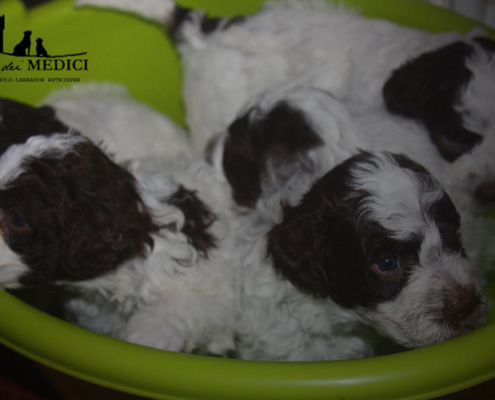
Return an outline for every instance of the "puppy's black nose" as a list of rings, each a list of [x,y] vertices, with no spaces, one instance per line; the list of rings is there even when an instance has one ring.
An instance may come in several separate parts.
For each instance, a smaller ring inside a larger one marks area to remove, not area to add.
[[[459,286],[446,296],[444,312],[446,322],[454,329],[458,330],[473,313],[481,303],[481,300],[477,294],[475,288],[470,286]]]
[[[495,181],[490,182],[482,184],[477,187],[474,193],[476,199],[481,205],[486,206],[491,206],[495,205]]]

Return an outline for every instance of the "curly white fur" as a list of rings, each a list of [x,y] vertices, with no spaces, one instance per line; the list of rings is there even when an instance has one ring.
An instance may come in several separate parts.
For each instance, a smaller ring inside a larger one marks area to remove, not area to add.
[[[233,264],[234,240],[232,236],[233,223],[227,196],[222,195],[226,189],[217,180],[210,166],[199,161],[194,163],[180,162],[169,165],[164,174],[158,174],[150,178],[136,174],[142,195],[156,222],[164,226],[176,226],[176,233],[166,229],[153,236],[155,243],[153,250],[145,260],[134,260],[121,266],[113,276],[106,276],[75,285],[93,293],[97,293],[104,303],[111,303],[126,320],[122,326],[111,324],[110,334],[131,342],[168,350],[189,352],[199,348],[210,353],[223,354],[233,349],[233,289],[231,280]],[[178,208],[166,205],[163,200],[174,193],[180,184],[195,191],[219,218],[211,227],[211,232],[217,240],[218,247],[210,252],[207,258],[199,254],[180,230],[185,221],[184,215]],[[69,305],[73,312],[77,307],[77,319],[81,321],[85,318],[80,300]],[[97,319],[102,318],[101,310]]]
[[[192,152],[189,141],[189,135],[181,128],[172,121],[143,103],[136,101],[129,93],[125,87],[116,84],[91,82],[93,83],[77,84],[53,91],[40,104],[52,106],[56,111],[56,118],[68,126],[80,132],[85,136],[97,143],[102,143],[106,150],[115,157],[117,161],[142,159],[150,157],[171,157],[190,156]]]

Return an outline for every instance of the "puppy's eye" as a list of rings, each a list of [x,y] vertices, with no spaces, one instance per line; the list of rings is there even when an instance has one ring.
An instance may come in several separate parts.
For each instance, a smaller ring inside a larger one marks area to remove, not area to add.
[[[9,221],[12,226],[16,228],[21,229],[27,226],[27,222],[18,214],[14,212],[13,212],[8,215],[8,217]]]
[[[443,137],[446,142],[452,145],[456,145],[463,146],[463,144],[459,137],[457,137],[453,135],[444,135],[444,137]]]
[[[378,270],[384,273],[390,273],[400,268],[400,261],[396,258],[392,257],[388,257],[376,263]]]
[[[371,270],[378,279],[384,284],[388,286],[394,286],[398,285],[402,282],[404,275],[404,270],[399,259],[395,257],[388,257],[379,261],[371,266]]]
[[[438,135],[435,140],[438,147],[443,156],[449,161],[453,161],[462,155],[469,152],[483,140],[482,136],[465,130],[463,131],[454,131]]]
[[[468,146],[465,145],[460,138],[452,135],[444,135],[439,137],[438,144],[443,155],[450,161],[454,160],[469,150]]]

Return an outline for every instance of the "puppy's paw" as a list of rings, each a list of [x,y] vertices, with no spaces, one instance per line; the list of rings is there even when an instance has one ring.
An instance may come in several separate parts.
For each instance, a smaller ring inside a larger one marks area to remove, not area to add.
[[[214,339],[206,346],[207,352],[211,354],[220,355],[224,355],[229,353],[235,351],[234,335],[230,331],[226,330],[225,332],[218,332]]]
[[[147,321],[144,323],[139,323],[136,319],[132,319],[126,326],[121,329],[118,335],[118,338],[132,343],[148,347],[176,352],[179,352],[184,350],[186,343],[183,333],[171,325],[165,326],[157,326],[160,324],[154,324],[153,321]]]

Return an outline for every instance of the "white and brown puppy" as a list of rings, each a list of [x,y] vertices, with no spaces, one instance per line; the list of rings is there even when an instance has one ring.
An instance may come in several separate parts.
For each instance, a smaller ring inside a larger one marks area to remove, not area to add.
[[[323,1],[278,1],[269,3],[256,15],[239,18],[209,18],[201,11],[184,8],[169,0],[79,0],[76,4],[115,8],[132,12],[165,25],[181,53],[184,75],[184,99],[188,124],[196,151],[201,151],[212,136],[223,131],[234,118],[244,103],[253,96],[278,85],[296,82],[328,90],[337,97],[364,104],[386,104],[391,111],[423,122],[440,154],[448,162],[479,165],[487,160],[484,154],[495,145],[495,110],[492,100],[495,96],[495,42],[487,37],[478,37],[475,31],[466,36],[455,32],[435,34],[394,24],[384,20],[365,18],[343,7]],[[478,195],[493,203],[495,199],[495,176],[491,175],[477,189]],[[473,155],[468,163],[460,159],[466,154]]]
[[[78,323],[93,330],[143,345],[174,351],[190,351],[196,348],[220,354],[233,347],[232,324],[232,291],[229,279],[231,246],[228,212],[222,184],[216,179],[211,167],[201,163],[169,166],[156,176],[142,175],[136,168],[118,165],[89,139],[65,129],[53,116],[53,111],[46,107],[42,110],[4,100],[0,123],[0,135],[15,136],[9,146],[5,145],[0,156],[0,287],[9,289],[50,283],[76,288],[80,296],[68,304]],[[19,140],[16,132],[25,136]]]
[[[312,125],[318,125],[317,130],[323,138],[325,151],[312,152],[310,156],[314,163],[322,163],[329,168],[343,160],[342,153],[353,149],[362,148],[372,151],[387,151],[397,153],[405,153],[431,171],[449,194],[461,215],[463,240],[469,257],[484,270],[495,260],[493,230],[494,222],[483,212],[491,209],[492,205],[489,197],[490,177],[495,176],[495,164],[492,160],[492,147],[481,147],[472,154],[466,154],[453,163],[448,162],[438,155],[437,149],[433,146],[424,127],[417,121],[392,115],[381,107],[363,107],[354,103],[340,102],[327,92],[319,89],[295,85],[277,87],[257,96],[244,107],[241,114],[249,108],[253,109],[250,118],[254,118],[259,109],[271,107],[277,110],[284,103],[294,110],[299,110]],[[329,127],[338,123],[341,127],[337,134]],[[290,131],[290,119],[286,119],[285,131]],[[285,137],[287,147],[291,145],[290,139]],[[241,195],[237,197],[246,200],[249,196]],[[296,144],[304,148],[305,144]]]
[[[359,327],[363,322],[406,348],[422,347],[443,341],[478,328],[486,322],[487,307],[481,284],[473,265],[466,256],[459,235],[460,220],[454,205],[437,180],[423,167],[405,156],[384,152],[358,152],[359,139],[351,140],[353,125],[342,104],[320,90],[313,91],[313,97],[301,90],[293,93],[293,98],[266,96],[247,105],[225,135],[209,151],[214,164],[223,169],[237,203],[245,212],[238,236],[239,259],[243,264],[236,272],[239,320],[236,325],[239,357],[249,359],[305,361],[357,358],[375,354],[369,338]]]

